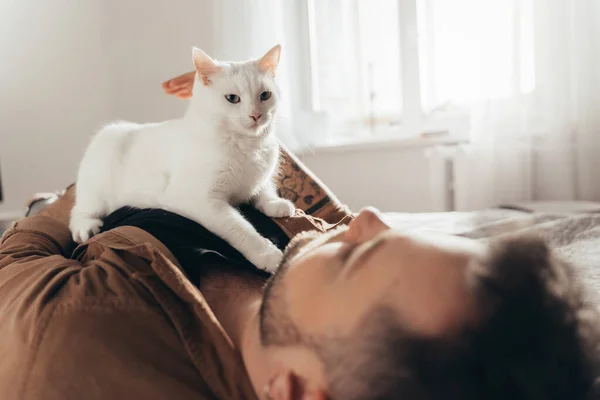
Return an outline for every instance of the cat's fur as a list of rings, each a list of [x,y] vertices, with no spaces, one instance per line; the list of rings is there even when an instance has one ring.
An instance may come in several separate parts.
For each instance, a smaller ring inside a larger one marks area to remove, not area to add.
[[[272,272],[279,264],[282,254],[271,242],[261,236],[231,205],[250,201],[261,211],[271,217],[284,217],[293,215],[294,207],[292,203],[277,196],[272,179],[278,163],[279,146],[272,130],[279,94],[274,78],[281,48],[277,45],[260,59],[239,63],[225,63],[215,61],[198,49],[194,49],[193,58],[197,72],[192,99],[184,118],[153,124],[140,124],[121,122],[108,125],[95,135],[88,148],[80,165],[76,190],[76,203],[72,211],[70,227],[75,241],[82,242],[98,232],[102,225],[102,217],[123,206],[142,208],[162,208],[182,215],[199,223],[227,241],[257,267]],[[224,97],[231,94],[239,96],[240,101],[235,105]],[[260,98],[263,92],[272,92],[269,99]]]

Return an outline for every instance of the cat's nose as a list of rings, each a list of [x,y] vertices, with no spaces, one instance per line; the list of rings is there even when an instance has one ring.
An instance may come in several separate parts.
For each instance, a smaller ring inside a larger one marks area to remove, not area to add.
[[[262,115],[258,113],[255,113],[248,116],[255,122],[259,120]]]

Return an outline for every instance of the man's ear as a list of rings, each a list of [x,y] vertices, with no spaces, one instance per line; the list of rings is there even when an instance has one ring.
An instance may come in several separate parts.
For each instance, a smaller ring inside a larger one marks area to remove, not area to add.
[[[315,387],[309,383],[306,379],[295,374],[294,372],[288,370],[279,373],[271,380],[265,389],[265,398],[269,400],[326,400],[327,396],[325,390],[319,387]]]

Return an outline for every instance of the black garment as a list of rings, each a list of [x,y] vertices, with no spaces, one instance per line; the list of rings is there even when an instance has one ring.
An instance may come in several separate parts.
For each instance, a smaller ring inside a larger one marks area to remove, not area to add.
[[[222,239],[197,223],[181,216],[161,209],[137,209],[125,207],[113,212],[105,218],[102,232],[121,226],[135,226],[151,234],[164,244],[173,254],[177,259],[192,282],[197,283],[203,274],[203,269],[225,264],[242,268],[250,268],[255,271],[259,271],[235,249]],[[283,250],[289,242],[289,238],[272,220],[249,205],[243,205],[239,207],[241,213],[257,230],[261,234]],[[260,271],[264,276],[269,275]]]

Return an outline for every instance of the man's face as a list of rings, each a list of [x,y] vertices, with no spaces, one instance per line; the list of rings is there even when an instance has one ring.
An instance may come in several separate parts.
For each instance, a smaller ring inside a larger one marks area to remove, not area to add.
[[[264,301],[268,308],[286,316],[304,335],[316,335],[337,336],[352,332],[363,318],[378,306],[386,306],[396,311],[400,323],[408,330],[420,335],[435,336],[444,334],[460,327],[474,317],[474,302],[469,285],[468,266],[483,255],[483,248],[476,242],[461,238],[438,235],[410,235],[393,229],[384,222],[376,211],[368,209],[360,213],[350,226],[325,235],[308,234],[295,238],[286,250],[284,264],[266,291]],[[278,324],[275,318],[270,324]]]

